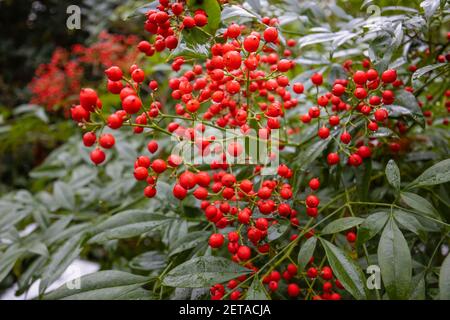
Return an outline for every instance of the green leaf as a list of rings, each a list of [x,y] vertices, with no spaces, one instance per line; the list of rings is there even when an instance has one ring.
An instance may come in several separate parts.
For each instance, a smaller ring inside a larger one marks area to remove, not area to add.
[[[19,248],[16,246],[10,246],[6,251],[1,254],[0,259],[0,282],[2,282],[6,276],[7,276],[14,266],[18,258],[19,259],[26,251],[27,250],[23,248]]]
[[[56,280],[60,277],[70,264],[78,257],[82,250],[80,246],[81,240],[83,233],[72,238],[68,241],[62,246],[53,254],[49,263],[43,272],[41,281],[39,285],[39,293],[43,294],[48,287]]]
[[[415,210],[419,213],[438,218],[440,218],[439,215],[431,203],[426,199],[416,194],[409,192],[402,192],[400,195],[401,200],[407,205]]]
[[[287,231],[290,225],[289,221],[285,220],[279,220],[279,222],[270,226],[268,230],[267,240],[270,242],[275,241],[282,237]]]
[[[399,112],[401,116],[402,115],[410,116],[410,117],[423,128],[425,124],[425,120],[421,108],[420,108],[416,98],[413,94],[405,90],[401,90],[396,93],[395,99],[396,105],[390,106],[386,106],[389,112],[390,117],[392,111],[394,113],[392,116],[396,117],[395,113]],[[396,106],[402,107],[397,109]]]
[[[194,288],[201,287],[208,287],[214,284],[225,282],[240,276],[251,273],[252,271],[237,264],[226,258],[210,256],[205,256],[192,259],[176,267],[166,274],[163,280],[163,285],[167,286],[176,287]]]
[[[220,24],[221,20],[221,11],[220,6],[217,0],[188,0],[187,2],[189,9],[193,12],[197,9],[201,9],[205,11],[207,15],[208,19],[207,25],[202,28],[212,35],[214,35]]]
[[[446,63],[440,63],[436,64],[428,65],[427,66],[420,68],[414,72],[411,78],[413,84],[416,83],[419,78],[428,73],[434,70],[439,69],[446,65]]]
[[[195,231],[197,232],[192,232],[181,238],[176,242],[174,243],[172,247],[173,249],[170,251],[169,256],[172,256],[185,251],[196,247],[206,242],[206,241],[209,237],[210,233],[205,231]]]
[[[368,241],[371,239],[382,230],[389,216],[387,212],[377,212],[372,214],[368,216],[360,226],[358,230],[357,243],[359,245]]]
[[[324,234],[332,234],[347,230],[356,226],[360,224],[364,221],[364,219],[357,217],[345,217],[333,221],[326,226],[324,228],[321,233]]]
[[[180,56],[187,58],[201,59],[205,59],[209,56],[211,41],[211,39],[199,29],[186,29],[180,34],[178,46],[172,51],[168,59],[169,60],[173,59]]]
[[[421,236],[425,234],[422,233],[423,229],[420,223],[413,214],[409,213],[399,210],[395,210],[394,213],[394,217],[395,219],[403,228],[408,230],[416,234]]]
[[[443,263],[440,269],[439,283],[440,297],[441,300],[450,300],[450,254],[448,254]]]
[[[401,179],[400,176],[400,171],[397,165],[394,160],[390,159],[386,166],[385,173],[389,184],[397,190],[400,190]]]
[[[426,296],[425,278],[425,274],[426,273],[422,272],[421,273],[414,276],[412,280],[413,288],[412,286],[411,294],[409,298],[411,300],[425,300]]]
[[[434,14],[439,7],[440,3],[440,0],[425,0],[420,3],[420,7],[423,8],[424,12],[424,15],[427,20],[434,15]]]
[[[378,261],[381,271],[382,277],[386,291],[390,299],[408,299],[411,290],[412,264],[410,251],[407,243],[402,233],[392,218],[386,225],[381,236],[378,248]]]
[[[426,170],[409,185],[408,184],[408,189],[420,187],[429,186],[440,184],[450,181],[450,159],[446,159],[434,165]]]
[[[359,300],[365,299],[367,298],[366,287],[364,274],[358,265],[346,254],[342,250],[331,243],[321,238],[320,240],[325,250],[328,261],[336,277],[342,284],[347,291],[355,298]]]
[[[314,253],[315,247],[316,247],[317,239],[316,237],[311,237],[304,242],[299,252],[298,257],[298,267],[300,271],[305,270],[305,269]]]
[[[148,277],[140,276],[120,271],[112,270],[107,271],[101,271],[91,274],[83,276],[73,281],[64,284],[57,289],[44,296],[44,300],[104,300],[119,299],[127,294],[132,292],[151,280]],[[79,286],[76,284],[79,280]]]
[[[240,18],[253,19],[258,19],[257,15],[256,15],[252,13],[240,6],[234,5],[225,5],[221,13],[221,19],[222,21],[231,20],[236,21]]]
[[[166,263],[166,256],[156,251],[150,251],[139,255],[135,257],[129,262],[129,266],[133,269],[147,271],[159,270],[165,267]]]
[[[299,153],[297,157],[294,160],[295,163],[301,171],[305,169],[321,155],[322,155],[330,142],[329,138],[324,140],[321,139],[307,147],[304,151]]]
[[[63,182],[59,181],[58,181],[54,183],[53,188],[53,195],[56,201],[60,207],[69,210],[74,210],[75,208],[75,199],[74,190],[67,184]]]
[[[94,236],[87,243],[102,243],[114,239],[118,239],[129,238],[142,235],[172,220],[172,219],[163,215],[151,213],[143,210],[128,210],[117,214],[104,221],[97,226],[93,232]]]
[[[251,285],[247,291],[246,295],[245,300],[270,300],[270,297],[267,292],[258,276],[259,275],[256,275],[253,280]]]

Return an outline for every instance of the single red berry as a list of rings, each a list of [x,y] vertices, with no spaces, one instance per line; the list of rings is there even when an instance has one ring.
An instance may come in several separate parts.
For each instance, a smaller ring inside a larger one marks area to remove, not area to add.
[[[237,252],[237,255],[240,260],[245,261],[249,259],[250,259],[251,255],[251,249],[247,246],[240,246]]]
[[[312,75],[311,80],[314,85],[319,86],[323,83],[323,78],[321,74],[317,73],[316,73]]]
[[[264,40],[268,42],[276,42],[278,38],[278,32],[276,28],[274,27],[270,27],[266,29],[263,34]]]
[[[293,91],[298,94],[302,94],[304,91],[304,85],[301,83],[295,83],[293,86]]]
[[[307,272],[307,276],[310,278],[316,278],[318,276],[318,272],[316,268],[312,267],[308,269]]]
[[[274,292],[275,291],[278,289],[278,282],[274,281],[270,281],[269,283],[269,287],[270,291]]]
[[[320,201],[318,197],[314,195],[308,195],[306,199],[306,203],[307,207],[314,208],[318,207]]]
[[[257,36],[253,35],[250,35],[245,38],[243,43],[244,49],[248,52],[255,52],[258,50],[260,42],[260,40]]]
[[[230,38],[238,38],[241,33],[241,29],[239,25],[235,23],[233,23],[229,26],[228,26],[226,35]]]
[[[157,192],[156,188],[155,188],[152,186],[147,186],[146,188],[145,186],[144,193],[145,197],[149,198],[153,198],[156,194]]]
[[[366,72],[362,71],[356,71],[354,75],[353,74],[353,79],[356,84],[363,85],[367,82],[367,76]]]
[[[327,157],[327,161],[329,165],[334,165],[338,163],[339,163],[339,155],[336,153],[329,153]]]
[[[102,149],[96,148],[90,154],[90,159],[91,159],[93,163],[97,165],[102,163],[105,159],[106,158],[105,154]]]
[[[136,167],[134,171],[134,175],[135,179],[139,181],[143,181],[143,180],[147,179],[148,175],[148,169],[144,167]]]
[[[96,91],[90,88],[82,88],[80,92],[79,99],[80,97],[80,105],[85,109],[90,112],[93,111],[95,106],[96,106],[98,98]]]
[[[348,144],[351,140],[351,135],[346,131],[342,133],[340,138],[341,142],[345,143],[343,144]]]
[[[115,139],[113,135],[109,134],[104,134],[100,136],[99,141],[100,146],[101,146],[106,149],[108,149],[114,146],[115,143]]]
[[[315,190],[319,189],[320,185],[320,182],[318,178],[314,178],[309,181],[309,187],[313,190]]]
[[[321,139],[325,139],[329,137],[330,133],[330,130],[326,127],[325,126],[321,127],[318,131],[318,135]]]
[[[289,297],[295,298],[296,297],[300,294],[300,288],[297,284],[293,283],[292,283],[288,285],[287,290]]]
[[[392,83],[397,79],[397,75],[396,70],[392,69],[390,69],[383,72],[381,78],[384,83]]]
[[[151,167],[155,173],[160,173],[164,172],[167,168],[167,165],[165,161],[161,159],[155,159],[151,165]]]
[[[212,234],[209,239],[209,245],[213,248],[220,248],[224,243],[224,237],[222,234],[216,233],[214,234]]]
[[[157,141],[153,140],[149,142],[147,146],[149,152],[153,154],[154,153],[158,150],[158,145]]]
[[[117,66],[113,66],[105,70],[105,74],[106,74],[109,80],[114,81],[119,81],[122,79],[123,73],[121,69]],[[141,47],[143,46],[140,43]],[[139,46],[138,47],[139,49]]]
[[[179,184],[175,184],[175,185],[173,189],[173,194],[177,199],[181,200],[185,198],[187,194],[187,190],[184,188]]]
[[[86,132],[83,136],[83,144],[87,147],[89,147],[93,145],[96,141],[96,136],[94,132]]]
[[[351,243],[354,243],[356,240],[356,234],[353,232],[348,232],[346,235],[347,241]]]
[[[125,111],[129,114],[133,114],[137,113],[141,109],[142,105],[140,98],[134,95],[128,95],[122,102],[122,106]]]

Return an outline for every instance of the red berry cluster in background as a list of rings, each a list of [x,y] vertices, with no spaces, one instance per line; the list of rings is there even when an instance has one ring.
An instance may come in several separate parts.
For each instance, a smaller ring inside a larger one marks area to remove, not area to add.
[[[292,83],[288,73],[297,67],[291,58],[296,41],[289,38],[284,46],[281,41],[276,19],[263,18],[263,29],[250,30],[244,26],[233,23],[227,27],[220,42],[214,43],[211,48],[211,55],[204,63],[197,61],[189,68],[184,57],[176,57],[172,64],[173,71],[178,72],[168,83],[170,96],[176,103],[172,109],[158,100],[159,84],[135,64],[126,68],[113,64],[105,70],[108,91],[118,96],[120,107],[108,114],[103,113],[102,104],[95,90],[88,88],[81,89],[79,103],[71,109],[72,118],[88,131],[83,135],[84,146],[93,148],[90,154],[93,163],[99,165],[106,160],[105,150],[113,148],[116,141],[111,133],[100,133],[106,126],[113,131],[127,126],[136,134],[144,133],[173,135],[195,146],[199,155],[207,154],[218,137],[200,135],[208,127],[219,129],[238,128],[243,135],[256,128],[258,139],[268,140],[275,129],[285,130],[287,134],[279,142],[281,151],[287,146],[299,146],[295,143],[296,135],[309,125],[317,129],[317,140],[334,140],[333,149],[322,157],[323,165],[358,167],[367,159],[374,157],[382,142],[372,134],[387,126],[401,134],[407,132],[408,126],[399,120],[389,118],[388,107],[396,102],[396,94],[413,89],[405,86],[395,69],[389,69],[379,74],[369,60],[343,62],[348,75],[329,84],[322,74],[314,73],[309,80],[313,90],[305,90],[305,83]],[[280,163],[274,176],[261,176],[262,165],[256,165],[250,176],[240,177],[233,173],[233,165],[227,159],[240,156],[246,147],[237,143],[229,144],[227,148],[217,150],[221,160],[209,163],[209,167],[200,169],[176,155],[163,156],[157,141],[152,138],[147,145],[148,153],[140,155],[134,162],[134,177],[142,186],[144,195],[149,198],[156,197],[158,181],[164,176],[172,178],[172,195],[180,201],[192,195],[197,200],[205,219],[213,225],[214,231],[207,242],[213,251],[225,248],[230,259],[254,271],[259,269],[254,259],[270,255],[272,248],[268,240],[269,228],[282,223],[289,224],[290,242],[295,241],[305,229],[300,223],[299,211],[314,219],[320,213],[320,180],[314,176],[309,178],[305,198],[293,201],[297,195],[293,183],[293,167]],[[205,11],[189,12],[182,2],[171,2],[161,0],[157,10],[148,11],[145,30],[155,35],[153,42],[143,41],[137,45],[140,51],[150,56],[167,48],[171,50],[177,47],[179,33],[186,28],[202,27],[209,23]],[[334,276],[330,266],[315,264],[312,258],[307,269],[301,270],[293,263],[278,266],[264,276],[263,281],[270,293],[275,294],[283,281],[289,297],[307,296],[301,287],[302,279],[308,279],[316,283],[312,299],[340,300],[343,286]],[[212,299],[221,299],[228,296],[234,300],[241,298],[244,292],[236,286],[247,278],[243,276],[228,282],[226,287],[218,283],[210,289]],[[294,122],[286,123],[285,118],[288,110],[302,107],[299,98],[302,94],[314,99],[315,104]],[[357,236],[352,230],[345,233],[349,245],[353,245]],[[398,152],[400,148],[396,141],[390,141],[389,152]],[[301,236],[308,238],[314,235],[314,229]],[[194,126],[195,120],[201,120],[201,125]],[[224,228],[233,229],[225,234]]]
[[[32,96],[30,103],[44,106],[50,111],[54,111],[76,102],[77,93],[80,91],[82,80],[87,77],[88,70],[95,70],[116,65],[123,67],[128,66],[138,58],[139,51],[135,49],[139,39],[135,36],[127,36],[112,34],[103,31],[98,35],[98,40],[88,47],[80,44],[73,45],[70,51],[62,48],[58,48],[53,52],[51,60],[48,64],[42,64],[36,69],[35,76],[28,86]]]

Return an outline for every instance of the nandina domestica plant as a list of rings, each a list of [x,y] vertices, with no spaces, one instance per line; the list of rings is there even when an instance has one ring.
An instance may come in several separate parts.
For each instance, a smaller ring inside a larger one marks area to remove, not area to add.
[[[81,223],[55,221],[47,230],[59,228],[68,234],[66,243],[54,249],[62,260],[71,261],[84,252],[99,254],[107,261],[105,270],[81,277],[80,281],[103,284],[106,298],[196,299],[286,299],[319,300],[361,299],[450,299],[449,219],[448,183],[450,179],[448,152],[447,116],[450,105],[450,91],[445,80],[449,72],[448,35],[440,23],[448,14],[448,5],[430,7],[429,2],[398,15],[361,18],[348,16],[342,9],[300,23],[300,17],[311,15],[308,10],[296,11],[287,4],[275,6],[280,18],[264,16],[274,5],[260,6],[220,3],[216,0],[190,1],[160,1],[146,6],[143,29],[151,36],[135,45],[145,57],[167,57],[165,77],[142,62],[125,67],[114,63],[104,69],[108,104],[102,97],[102,88],[84,86],[80,91],[78,103],[70,108],[71,116],[82,131],[83,166],[87,159],[100,178],[79,186],[79,196],[89,197],[89,184],[112,194],[123,187],[122,199],[115,198],[110,205],[102,197],[95,209],[101,216]],[[53,259],[32,262],[27,266],[46,265],[40,277],[40,298],[49,299],[89,297],[89,287],[73,292],[63,286],[52,291],[47,289],[68,265]],[[76,205],[72,194],[70,210],[89,211],[96,199]],[[53,185],[55,195],[72,193],[66,182]],[[108,289],[121,282],[136,286],[117,289],[109,297]],[[123,261],[113,258],[126,248]],[[316,27],[328,20],[327,32]],[[148,248],[137,239],[144,239],[153,244]]]

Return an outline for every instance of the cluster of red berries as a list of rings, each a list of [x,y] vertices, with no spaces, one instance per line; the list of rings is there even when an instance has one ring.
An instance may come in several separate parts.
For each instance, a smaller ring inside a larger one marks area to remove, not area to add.
[[[374,132],[378,131],[380,125],[387,125],[388,111],[382,106],[394,104],[395,93],[386,87],[390,84],[397,88],[402,85],[397,79],[397,74],[395,70],[391,69],[384,71],[380,76],[376,70],[370,68],[370,62],[366,61],[363,65],[369,70],[364,71],[360,70],[352,72],[350,62],[343,63],[351,74],[351,79],[336,79],[332,86],[331,91],[317,97],[317,105],[310,108],[306,114],[300,116],[300,120],[304,123],[309,123],[314,119],[318,119],[320,125],[317,134],[322,139],[328,139],[335,128],[343,127],[338,141],[340,151],[348,156],[347,161],[350,166],[360,166],[364,158],[368,158],[372,155],[371,147],[363,144],[363,140],[359,139],[354,147],[350,145],[353,138],[350,131],[356,129],[355,120],[361,118],[365,121],[368,130]],[[327,161],[330,166],[340,163],[339,152],[332,152],[327,155]],[[323,78],[321,74],[314,74],[311,78],[311,82],[318,87],[323,84]],[[303,93],[303,85],[298,83],[293,86],[294,93]],[[324,109],[326,114],[322,116]]]
[[[294,204],[293,170],[285,164],[278,165],[276,175],[269,177],[261,175],[262,165],[256,165],[250,177],[241,177],[229,170],[233,165],[228,159],[239,157],[246,148],[236,141],[218,149],[212,144],[220,138],[214,135],[202,135],[207,127],[222,128],[237,128],[245,135],[256,126],[258,139],[267,140],[276,129],[285,129],[289,133],[298,132],[299,128],[283,128],[282,124],[287,110],[298,106],[297,95],[306,94],[303,83],[290,83],[287,73],[296,67],[289,50],[281,43],[276,19],[263,18],[264,30],[253,31],[235,23],[228,26],[223,34],[223,40],[212,45],[210,58],[203,64],[196,64],[169,80],[170,95],[176,102],[173,112],[167,112],[154,94],[158,91],[158,82],[146,78],[145,71],[133,64],[125,75],[125,69],[115,65],[106,69],[108,91],[119,96],[122,107],[108,115],[102,114],[102,104],[94,90],[87,88],[80,90],[80,104],[72,108],[72,118],[86,128],[102,129],[106,126],[115,130],[127,125],[137,134],[147,131],[165,133],[196,146],[200,156],[214,151],[220,155],[204,171],[175,154],[164,157],[152,157],[160,148],[155,140],[149,141],[147,147],[150,155],[140,155],[134,162],[134,177],[143,184],[144,195],[150,199],[157,194],[157,182],[164,173],[176,178],[172,191],[175,198],[182,200],[191,195],[197,200],[206,220],[215,226],[208,242],[211,249],[227,251],[232,260],[258,272],[258,259],[274,250],[269,240],[270,229],[282,223],[289,225],[290,241],[296,240],[302,227]],[[352,61],[345,61],[344,68],[349,74],[348,78],[335,80],[330,91],[323,90],[324,80],[321,74],[313,74],[310,80],[316,88],[316,105],[299,117],[303,123],[318,122],[317,136],[321,139],[336,139],[338,151],[327,154],[328,165],[338,165],[342,154],[346,155],[348,164],[356,167],[372,155],[373,140],[361,131],[377,131],[380,126],[389,125],[387,107],[395,101],[394,89],[404,86],[394,70],[388,70],[379,75],[367,59],[361,62],[364,70],[353,70]],[[147,13],[146,30],[157,35],[153,44],[143,41],[138,46],[140,51],[150,55],[165,48],[174,49],[177,44],[177,32],[182,28],[202,27],[207,24],[206,13],[197,10],[192,17],[186,15],[182,2],[160,1],[160,7]],[[323,282],[323,294],[314,294],[313,299],[340,300],[340,294],[335,290],[343,288],[337,279],[333,282],[332,268],[311,266],[308,270],[297,270],[296,264],[289,264],[283,273],[273,270],[262,280],[270,292],[277,292],[280,279],[287,281],[287,295],[293,298],[300,296],[300,280],[321,278]],[[114,137],[110,134],[100,134],[98,138],[94,131],[88,131],[82,138],[87,147],[98,145],[91,153],[91,159],[97,165],[105,160],[104,150],[114,146]],[[310,191],[302,202],[309,217],[318,217],[320,200],[316,192],[320,187],[319,178],[313,178],[309,180]],[[247,277],[242,277],[229,281],[227,289],[219,283],[211,288],[212,299],[220,299],[229,294],[231,299],[240,299],[242,291],[236,287]],[[186,61],[182,56],[172,62],[172,69],[178,72]],[[351,230],[345,235],[351,244],[356,241],[356,234]],[[307,230],[305,238],[313,237],[315,230]],[[149,88],[151,101],[147,103],[144,96]],[[289,39],[286,43],[287,47],[295,46],[295,40]],[[290,141],[279,141],[281,150]],[[199,125],[193,125],[197,119],[202,119]],[[356,124],[362,122],[362,129]]]
[[[179,33],[185,28],[190,29],[196,27],[205,27],[208,23],[207,13],[204,10],[200,9],[195,10],[192,16],[188,14],[183,1],[171,3],[169,0],[160,0],[156,10],[149,10],[146,14],[147,19],[144,26],[145,30],[155,36],[153,43],[146,41],[141,41],[138,46],[139,50],[148,56],[152,56],[155,52],[160,52],[167,48],[167,49],[172,50],[176,48],[178,44]]]

